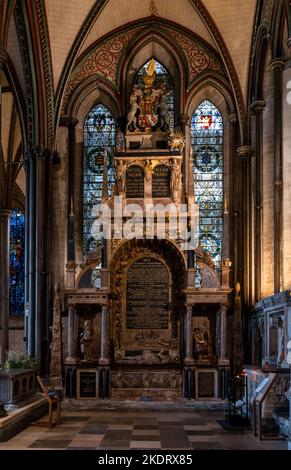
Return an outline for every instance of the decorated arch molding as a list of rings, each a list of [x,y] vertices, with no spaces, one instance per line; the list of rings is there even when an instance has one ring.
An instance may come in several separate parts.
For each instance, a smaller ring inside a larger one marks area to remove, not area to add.
[[[67,115],[77,117],[82,104],[86,97],[97,89],[107,94],[111,101],[114,105],[114,108],[118,110],[118,114],[113,112],[113,114],[116,118],[121,115],[120,102],[119,97],[115,89],[109,82],[98,77],[98,83],[95,76],[89,76],[89,78],[82,82],[76,89],[72,95],[70,102],[67,109]]]
[[[169,50],[176,62],[187,88],[203,73],[207,70],[225,77],[226,72],[217,52],[202,39],[193,33],[171,22],[156,18],[151,20],[147,19],[132,23],[102,38],[83,53],[71,74],[70,79],[67,85],[62,105],[62,113],[66,114],[71,98],[75,91],[90,76],[100,77],[109,83],[118,91],[122,75],[134,52],[151,40],[161,42]],[[186,65],[186,77],[183,77],[183,69]]]
[[[210,87],[218,91],[225,100],[227,108],[228,113],[231,114],[235,113],[235,105],[231,88],[229,84],[226,80],[221,79],[221,77],[216,77],[210,74],[204,75],[197,81],[195,83],[191,88],[187,96],[186,106],[185,110],[187,115],[191,116],[190,108],[193,97],[205,88]]]
[[[14,13],[20,48],[22,55],[23,65],[26,87],[27,129],[27,140],[29,146],[38,145],[48,148],[53,149],[54,145],[54,96],[52,66],[47,23],[45,5],[43,0],[36,0],[32,2],[28,0],[16,1]]]
[[[217,47],[222,59],[229,78],[229,81],[232,87],[233,93],[235,100],[237,111],[240,130],[240,139],[242,146],[246,141],[247,137],[247,124],[245,107],[241,88],[237,73],[230,54],[223,38],[219,31],[219,30],[204,4],[202,0],[190,0],[190,2],[193,6],[206,26]]]

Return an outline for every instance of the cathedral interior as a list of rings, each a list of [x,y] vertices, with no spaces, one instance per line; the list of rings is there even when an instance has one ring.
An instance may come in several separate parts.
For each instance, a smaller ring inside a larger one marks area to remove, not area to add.
[[[291,449],[291,180],[288,175],[291,168],[291,0],[81,0],[0,0],[0,445],[0,449],[105,449]],[[31,424],[47,416],[50,397],[61,397],[62,416],[58,434]]]

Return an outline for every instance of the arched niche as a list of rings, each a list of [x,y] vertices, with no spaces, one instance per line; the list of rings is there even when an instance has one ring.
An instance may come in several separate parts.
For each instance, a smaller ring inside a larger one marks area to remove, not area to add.
[[[57,145],[60,152],[64,157],[66,164],[60,171],[64,173],[62,177],[66,182],[69,175],[66,169],[69,165],[69,158],[74,157],[74,195],[73,199],[74,205],[75,227],[75,253],[77,262],[82,262],[83,256],[82,230],[83,226],[82,201],[82,191],[79,189],[82,188],[83,170],[84,133],[84,123],[91,109],[98,104],[103,104],[112,114],[116,122],[120,113],[118,103],[114,98],[112,94],[108,91],[100,87],[96,87],[96,80],[93,89],[84,88],[84,94],[83,98],[79,103],[75,102],[70,109],[72,116],[77,119],[77,123],[75,127],[75,149],[73,155],[69,154],[68,141],[68,130],[63,127],[58,127],[58,141]]]
[[[233,163],[230,156],[234,155],[235,149],[230,147],[230,119],[235,119],[234,104],[230,95],[221,87],[216,83],[210,82],[198,88],[193,88],[188,98],[186,105],[186,113],[189,117],[190,121],[195,111],[201,103],[207,100],[211,102],[219,111],[221,115],[223,124],[223,184],[224,202],[226,201],[228,207],[232,207],[233,195],[231,183],[233,176]],[[187,168],[187,187],[190,195],[195,195],[194,186],[192,153],[191,150],[191,139],[190,130],[191,126],[186,126],[186,155],[190,159],[186,162]],[[232,238],[231,234],[232,230],[232,225],[228,223],[227,214],[225,212],[223,223],[224,227],[221,259],[229,258],[232,250],[231,243]]]
[[[151,41],[145,43],[132,51],[130,55],[123,64],[123,73],[122,77],[125,84],[124,94],[125,98],[125,108],[124,112],[126,116],[129,110],[129,100],[133,84],[137,75],[140,70],[149,60],[153,58],[165,68],[171,77],[175,99],[174,100],[174,109],[175,123],[177,120],[177,116],[180,112],[181,88],[181,71],[176,58],[173,52],[163,44],[160,42],[151,40]]]

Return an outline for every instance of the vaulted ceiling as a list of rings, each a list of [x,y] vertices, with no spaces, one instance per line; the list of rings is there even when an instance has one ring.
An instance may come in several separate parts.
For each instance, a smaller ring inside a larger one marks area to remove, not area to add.
[[[202,4],[207,9],[215,24],[229,52],[237,72],[245,101],[246,99],[248,69],[252,35],[257,0],[246,0],[242,2],[231,0],[203,0]],[[73,0],[67,1],[45,0],[46,7],[54,76],[54,84],[56,88],[69,53],[74,41],[81,30],[83,22],[96,2],[92,0]],[[99,14],[95,16],[76,57],[98,39],[107,33],[125,24],[149,16],[149,0],[108,0]],[[155,3],[159,17],[173,21],[186,27],[205,39],[211,46],[216,47],[216,41],[211,30],[197,10],[195,1],[189,0],[156,0]]]
[[[44,113],[42,99],[38,99],[29,104],[35,116],[34,121],[29,110],[28,115],[31,121],[28,127],[32,136],[34,123],[40,119],[43,129],[32,140],[41,142],[47,140],[51,146],[54,139],[54,126],[57,122],[67,85],[72,78],[71,74],[78,60],[99,40],[113,31],[143,19],[151,17],[150,4],[154,4],[154,14],[161,20],[165,19],[183,27],[208,43],[210,49],[217,51],[229,74],[228,80],[235,88],[234,93],[237,97],[237,104],[243,116],[247,101],[249,63],[257,4],[257,0],[187,0],[105,0],[36,0],[12,0],[4,5],[7,6],[5,31],[3,45],[7,50],[24,97],[27,97],[27,90],[32,82],[35,97],[45,95],[48,99]],[[27,39],[19,29],[19,15],[27,13],[27,18],[23,20],[23,27],[26,31]],[[34,70],[35,81],[26,73],[30,70]],[[14,4],[17,14],[12,14]],[[39,92],[40,81],[43,90]],[[31,63],[28,69],[26,62]],[[23,61],[25,52],[27,56]],[[273,2],[266,0],[268,4]]]

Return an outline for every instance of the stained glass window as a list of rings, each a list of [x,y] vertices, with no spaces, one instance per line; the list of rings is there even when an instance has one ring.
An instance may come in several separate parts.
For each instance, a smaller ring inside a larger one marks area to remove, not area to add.
[[[174,100],[173,85],[172,80],[170,75],[163,65],[158,62],[159,61],[154,60],[155,66],[155,70],[156,76],[154,84],[154,88],[158,88],[165,84],[167,91],[166,95],[167,97],[167,104],[169,116],[169,130],[174,130]],[[149,64],[150,64],[150,59],[139,71],[134,82],[137,86],[144,87],[144,84],[142,80],[142,76],[147,72]],[[157,126],[162,125],[161,119]],[[158,113],[162,113],[159,110],[157,106]]]
[[[84,128],[84,156],[83,191],[83,250],[84,256],[95,251],[96,243],[96,238],[94,235],[93,225],[96,218],[96,213],[94,216],[94,207],[101,202],[103,191],[110,195],[112,191],[115,179],[115,175],[113,163],[113,159],[115,147],[115,121],[110,111],[102,104],[98,104],[91,109],[85,121]]]
[[[25,230],[25,217],[23,212],[16,208],[13,211],[10,217],[10,237],[9,258],[10,268],[9,291],[10,315],[24,315],[24,252]]]
[[[221,271],[221,254],[223,234],[223,124],[221,115],[219,111],[210,101],[207,100],[200,104],[192,116],[191,127],[191,136],[193,152],[194,182],[194,187],[196,203],[199,205],[199,238],[202,245],[205,250],[209,251],[217,269],[219,275]],[[197,269],[196,286],[199,287],[201,280],[201,273]]]

